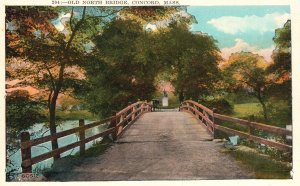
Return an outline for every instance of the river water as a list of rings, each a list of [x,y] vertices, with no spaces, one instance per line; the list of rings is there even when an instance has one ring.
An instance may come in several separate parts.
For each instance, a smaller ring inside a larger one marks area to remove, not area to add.
[[[44,123],[39,123],[34,125],[32,125],[34,126],[27,131],[29,131],[31,135],[31,139],[35,139],[44,136],[50,135],[50,133],[49,128],[46,127]],[[31,156],[34,157],[39,155],[50,151],[51,149],[51,142],[47,142],[31,148]],[[76,133],[58,139],[58,143],[59,147],[60,147],[79,141],[79,138],[78,133]],[[66,130],[80,126],[79,125],[78,120],[68,120],[70,121],[65,121],[60,124],[57,128],[57,132],[63,131]],[[50,168],[53,163],[53,158],[51,158],[33,165],[33,172],[37,172],[42,169],[49,168]],[[12,167],[18,170],[17,172],[21,172],[21,153],[19,149],[18,151],[9,157],[9,158],[13,163],[16,166]],[[86,130],[86,138],[92,136],[101,132],[106,129],[106,125],[101,125],[97,127],[96,127]],[[75,147],[77,148],[72,149],[61,154],[61,158],[62,157],[75,154],[79,151],[79,147]],[[103,138],[99,138],[86,144],[86,149],[92,146],[95,142],[103,140],[101,139]],[[85,124],[89,124],[93,121],[89,121],[85,120]],[[7,166],[6,171],[9,171],[10,167],[9,169]]]

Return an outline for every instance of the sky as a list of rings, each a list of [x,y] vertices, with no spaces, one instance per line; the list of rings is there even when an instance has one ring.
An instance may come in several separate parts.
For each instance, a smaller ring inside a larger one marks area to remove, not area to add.
[[[243,51],[253,52],[262,56],[268,61],[271,61],[271,55],[274,48],[275,47],[272,39],[275,33],[275,29],[282,27],[287,20],[290,19],[290,6],[200,6],[192,6],[187,8],[188,13],[194,15],[198,23],[191,26],[191,31],[200,31],[208,34],[212,36],[218,41],[218,45],[222,53],[223,59],[228,59],[231,53]]]
[[[232,53],[243,51],[251,52],[263,56],[267,62],[271,62],[271,54],[275,47],[272,39],[275,33],[275,29],[281,28],[288,19],[290,19],[290,6],[189,6],[186,11],[195,17],[198,23],[193,24],[191,27],[191,31],[200,31],[212,36],[218,41],[218,45],[221,51],[222,56],[226,61]],[[70,18],[70,13],[65,14],[61,14],[59,18],[53,21],[53,23],[59,31],[64,32],[64,23]],[[145,27],[155,30],[157,26],[149,24]],[[187,13],[181,12],[182,15]]]

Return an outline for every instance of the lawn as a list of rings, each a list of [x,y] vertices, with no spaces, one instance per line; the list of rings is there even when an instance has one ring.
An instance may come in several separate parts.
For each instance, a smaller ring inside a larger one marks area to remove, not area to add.
[[[271,125],[285,128],[287,124],[288,125],[292,125],[292,115],[289,110],[287,103],[282,101],[274,101],[270,102],[268,107],[269,109],[268,114],[270,119],[266,120],[263,117],[262,108],[260,104],[258,103],[252,103],[234,104],[234,112],[230,115],[237,118],[238,118],[250,120],[267,124]]]
[[[239,118],[248,118],[248,117],[261,115],[262,111],[262,109],[259,103],[245,103],[241,104],[235,104],[234,107],[234,112],[232,116]]]
[[[260,154],[255,152],[249,152],[241,150],[237,150],[233,151],[226,151],[229,153],[237,160],[240,161],[251,170],[255,172],[255,175],[257,179],[287,179],[291,178],[290,173],[292,167],[289,163],[276,161],[265,155]]]

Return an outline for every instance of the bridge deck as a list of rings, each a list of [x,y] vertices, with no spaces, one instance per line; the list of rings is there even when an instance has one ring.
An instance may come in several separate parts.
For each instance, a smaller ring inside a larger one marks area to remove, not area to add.
[[[182,112],[154,112],[145,114],[133,124],[116,143],[108,149],[106,153],[97,157],[88,158],[79,166],[74,167],[70,172],[61,174],[53,180],[70,181],[83,180],[87,181],[98,180],[159,180],[192,179],[221,179],[244,178],[253,178],[254,174],[247,169],[228,154],[222,152],[222,145],[211,140],[211,136],[207,133],[205,128],[190,114]]]

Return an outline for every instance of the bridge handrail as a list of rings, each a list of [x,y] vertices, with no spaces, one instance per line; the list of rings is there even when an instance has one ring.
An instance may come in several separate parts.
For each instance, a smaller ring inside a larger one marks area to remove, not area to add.
[[[85,153],[85,144],[98,138],[106,136],[111,134],[114,140],[118,139],[129,126],[144,113],[152,111],[152,105],[144,101],[139,101],[129,105],[123,109],[114,116],[98,121],[85,125],[83,120],[79,120],[79,127],[74,128],[43,137],[35,139],[30,140],[30,135],[28,131],[21,132],[21,153],[22,163],[21,165],[23,173],[28,173],[32,172],[32,165],[50,158],[60,154],[78,146],[80,146],[80,153],[81,155]],[[31,158],[31,148],[40,144],[73,134],[79,132],[79,141],[75,142],[40,155]],[[92,136],[85,138],[85,130],[96,127],[103,124],[107,124],[108,123],[110,124],[106,130]]]
[[[191,100],[187,100],[182,102],[180,106],[180,111],[184,111],[188,112],[192,114],[201,121],[201,124],[203,124],[211,134],[215,136],[217,129],[228,134],[238,135],[239,136],[257,142],[273,147],[279,150],[286,151],[292,151],[292,146],[282,143],[274,141],[261,137],[256,136],[252,133],[253,129],[258,129],[275,134],[284,136],[288,135],[292,135],[292,131],[287,129],[273,126],[241,119],[228,116],[216,113],[214,109],[213,110],[209,109],[201,104]],[[232,123],[249,127],[249,131],[248,133],[241,131],[222,126],[216,123],[215,119],[218,119],[222,121],[226,121]]]
[[[147,103],[142,101],[136,101],[138,102],[129,105],[118,112],[117,111],[116,115],[120,115],[124,113],[129,110],[135,106],[140,105],[142,103]]]

